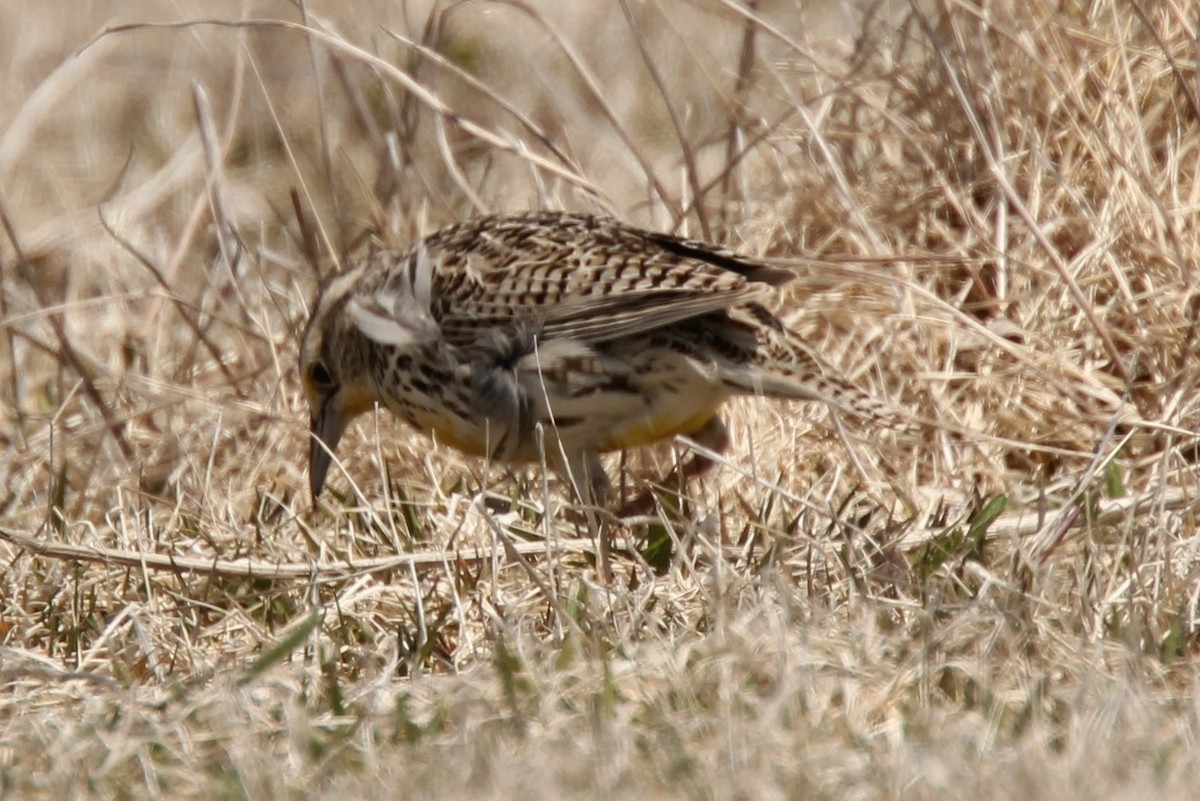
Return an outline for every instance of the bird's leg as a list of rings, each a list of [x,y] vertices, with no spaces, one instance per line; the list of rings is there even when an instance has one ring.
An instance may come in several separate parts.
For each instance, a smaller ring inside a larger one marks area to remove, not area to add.
[[[724,454],[730,443],[728,431],[722,420],[714,415],[700,428],[688,435],[696,443],[717,454]],[[668,478],[669,482],[677,478],[681,487],[688,481],[699,478],[715,467],[716,461],[699,453],[694,453],[687,463],[676,468]]]
[[[567,477],[583,507],[591,536],[599,541],[599,557],[600,573],[606,583],[612,579],[611,565],[612,523],[605,507],[612,495],[612,486],[597,453],[588,451],[566,456],[564,467],[560,472]]]
[[[699,453],[694,453],[685,463],[678,465],[660,482],[660,486],[670,489],[677,488],[681,491],[688,482],[702,476],[714,467],[716,461]],[[688,435],[692,440],[710,450],[719,454],[724,452],[729,444],[728,430],[719,417],[714,415],[697,430]],[[618,512],[618,516],[631,516],[649,513],[654,507],[655,497],[652,490],[646,490],[621,508]]]

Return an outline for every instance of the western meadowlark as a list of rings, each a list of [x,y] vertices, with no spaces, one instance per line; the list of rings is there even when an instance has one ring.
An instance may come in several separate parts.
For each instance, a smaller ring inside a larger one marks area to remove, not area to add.
[[[893,427],[904,427],[890,407],[834,375],[807,345],[760,302],[792,274],[713,244],[638,229],[613,220],[579,213],[537,212],[475,219],[442,229],[405,251],[381,250],[327,283],[318,296],[303,338],[299,367],[311,414],[310,486],[314,500],[322,490],[335,448],[350,420],[379,402],[410,424],[467,453],[506,463],[537,462],[543,454],[587,505],[603,504],[612,490],[598,455],[685,434],[719,451],[727,441],[717,410],[737,393],[820,401],[834,408]]]

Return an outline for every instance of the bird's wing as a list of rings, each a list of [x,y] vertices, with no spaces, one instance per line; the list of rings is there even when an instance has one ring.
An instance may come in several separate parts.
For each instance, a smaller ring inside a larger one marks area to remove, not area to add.
[[[435,292],[434,312],[448,341],[467,345],[486,326],[518,325],[544,339],[571,337],[587,343],[597,343],[641,333],[760,299],[792,274],[716,246],[634,228],[609,220],[569,214],[539,214],[472,224],[428,243],[431,260],[448,268],[438,271],[442,282]]]
[[[481,328],[491,325],[517,324],[541,340],[571,339],[588,344],[595,344],[644,333],[692,318],[724,311],[730,307],[758,299],[765,293],[762,287],[747,285],[733,290],[706,293],[694,290],[637,290],[616,295],[575,297],[552,305],[476,306],[470,315],[446,314],[439,323],[444,337],[453,344],[468,344],[476,339]]]

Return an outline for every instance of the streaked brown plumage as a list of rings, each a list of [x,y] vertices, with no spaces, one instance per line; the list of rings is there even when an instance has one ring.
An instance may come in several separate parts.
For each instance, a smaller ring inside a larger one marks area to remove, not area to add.
[[[535,212],[475,219],[440,230],[406,251],[380,251],[329,282],[319,295],[303,339],[300,371],[312,414],[311,489],[315,499],[322,489],[333,451],[351,418],[380,402],[405,421],[466,452],[509,463],[539,460],[535,429],[542,427],[547,458],[589,504],[604,501],[610,486],[599,461],[599,453],[644,445],[682,433],[721,449],[726,437],[717,413],[724,400],[741,393],[823,402],[839,410],[893,427],[904,427],[890,407],[833,375],[808,346],[761,303],[792,275],[765,263],[710,244],[647,231],[586,214]]]

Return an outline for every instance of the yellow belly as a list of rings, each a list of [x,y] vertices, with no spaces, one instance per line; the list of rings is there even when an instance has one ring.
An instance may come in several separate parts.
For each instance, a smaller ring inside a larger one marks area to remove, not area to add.
[[[560,436],[569,449],[602,452],[639,448],[678,435],[691,435],[712,419],[725,398],[720,395],[710,395],[697,405],[694,393],[683,403],[681,394],[662,397],[648,409],[643,406],[639,412],[623,418],[606,414],[599,410],[594,414],[583,414],[559,427],[551,423],[544,426],[548,437]],[[438,443],[448,445],[469,455],[481,457],[496,456],[495,450],[506,431],[488,431],[484,425],[465,420],[447,410],[432,411],[421,407],[397,407],[392,410],[413,425],[430,433]],[[535,461],[540,458],[534,441],[507,443],[501,458],[517,462]]]
[[[615,426],[606,432],[602,432],[595,449],[599,453],[643,447],[674,436],[694,433],[710,420],[716,412],[716,408],[707,408],[682,419],[674,415],[664,415],[632,421],[628,424]],[[487,442],[474,431],[465,429],[454,421],[438,420],[436,425],[425,426],[439,443],[448,445],[469,455],[481,457],[489,456]],[[518,461],[528,461],[536,458],[532,451],[533,443],[524,443],[515,455]]]
[[[430,429],[437,442],[449,445],[458,450],[471,456],[484,457],[489,455],[485,443],[482,439],[473,437],[468,433],[451,426],[444,426]]]
[[[601,440],[598,450],[602,452],[629,449],[644,446],[677,435],[688,435],[698,430],[714,416],[720,403],[708,405],[702,408],[689,410],[691,414],[683,415],[667,409],[655,410],[659,413],[649,415],[630,421],[624,425],[614,426],[608,437]]]

